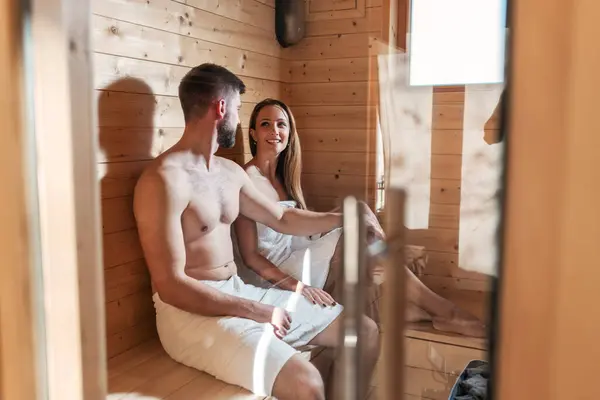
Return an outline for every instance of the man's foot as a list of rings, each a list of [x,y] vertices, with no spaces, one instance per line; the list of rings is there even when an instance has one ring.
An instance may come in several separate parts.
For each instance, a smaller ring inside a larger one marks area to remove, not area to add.
[[[487,335],[486,326],[476,317],[458,308],[455,308],[450,318],[434,317],[432,321],[434,329],[445,332],[460,334],[466,336],[480,338],[485,338]]]

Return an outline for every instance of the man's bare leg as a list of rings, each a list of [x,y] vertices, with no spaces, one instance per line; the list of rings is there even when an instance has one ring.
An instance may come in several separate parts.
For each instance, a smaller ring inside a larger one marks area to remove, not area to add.
[[[364,387],[365,392],[360,394],[362,399],[366,399],[368,394],[373,374],[380,352],[380,339],[378,327],[374,321],[367,317],[363,316],[360,327],[360,337],[364,344],[360,356],[361,375],[365,378],[367,383]],[[342,329],[343,317],[341,316],[331,324],[311,341],[310,344],[331,347],[338,347],[340,344],[340,330]]]
[[[280,400],[325,400],[325,390],[323,380],[317,368],[310,362],[299,355],[295,355],[288,360],[279,373],[275,381],[273,389],[273,396]]]

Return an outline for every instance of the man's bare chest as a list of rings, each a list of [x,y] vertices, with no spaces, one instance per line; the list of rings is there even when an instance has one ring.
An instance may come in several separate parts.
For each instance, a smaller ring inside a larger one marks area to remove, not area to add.
[[[224,224],[229,225],[233,223],[239,214],[240,183],[233,177],[223,174],[214,176],[199,174],[198,175],[190,174],[188,184],[189,202],[182,216],[182,221],[184,232],[188,236],[196,237],[199,235],[208,234],[217,227]]]

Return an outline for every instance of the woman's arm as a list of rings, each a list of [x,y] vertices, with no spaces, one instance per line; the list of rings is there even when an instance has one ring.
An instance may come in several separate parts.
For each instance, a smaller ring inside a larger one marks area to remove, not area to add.
[[[233,222],[241,257],[246,266],[251,269],[264,279],[272,283],[285,290],[296,291],[299,281],[280,270],[280,269],[259,253],[258,246],[258,236],[255,222],[241,215]]]

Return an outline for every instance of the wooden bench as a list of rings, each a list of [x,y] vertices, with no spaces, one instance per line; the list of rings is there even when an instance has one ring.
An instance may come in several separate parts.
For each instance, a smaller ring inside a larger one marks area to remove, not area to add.
[[[126,352],[108,360],[108,400],[132,399],[147,400],[157,400],[161,399],[176,400],[260,400],[275,398],[254,395],[240,387],[228,384],[202,372],[179,363],[170,358],[163,349],[158,339],[153,339]],[[313,360],[326,357],[322,349],[316,349],[311,352],[303,352],[302,355]]]
[[[108,372],[109,400],[127,399],[162,400],[261,400],[274,398],[253,395],[246,390],[223,382],[207,374],[185,366],[171,359],[164,351],[158,339],[153,339],[126,352],[108,360]],[[487,359],[487,344],[486,340],[441,333],[433,329],[431,324],[408,324],[405,333],[405,344],[406,358],[404,382],[404,400],[447,400],[450,391],[459,374],[469,361],[476,359]],[[450,292],[443,295],[478,316],[485,312],[486,294],[477,292]],[[314,359],[327,357],[320,348],[311,352],[302,353],[305,357]],[[376,400],[377,372],[376,371],[368,400]]]

